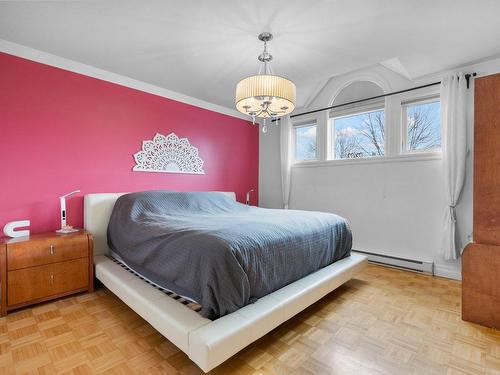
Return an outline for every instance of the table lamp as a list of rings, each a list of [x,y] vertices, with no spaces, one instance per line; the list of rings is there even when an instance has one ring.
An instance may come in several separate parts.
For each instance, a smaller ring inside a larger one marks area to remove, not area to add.
[[[80,193],[80,190],[76,190],[60,197],[61,222],[61,228],[55,231],[58,233],[65,234],[79,231],[79,229],[76,229],[71,226],[67,225],[66,220],[67,216],[66,203],[66,198],[76,193]]]

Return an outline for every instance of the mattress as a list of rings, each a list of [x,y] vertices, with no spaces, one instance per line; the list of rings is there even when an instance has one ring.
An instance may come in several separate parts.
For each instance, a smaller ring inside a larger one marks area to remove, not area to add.
[[[167,191],[151,191],[122,195],[116,202],[108,225],[108,245],[131,268],[156,284],[201,304],[200,314],[210,319],[217,319],[314,272],[350,255],[352,236],[347,221],[339,216],[327,213],[290,210],[276,210],[251,207],[238,203],[223,194],[214,192],[186,193]]]

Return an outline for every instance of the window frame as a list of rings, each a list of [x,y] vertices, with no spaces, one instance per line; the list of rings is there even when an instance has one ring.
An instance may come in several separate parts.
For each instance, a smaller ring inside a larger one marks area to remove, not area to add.
[[[431,103],[438,102],[440,106],[440,114],[441,112],[441,99],[439,93],[428,94],[430,95],[420,96],[416,96],[412,98],[405,100],[400,100],[401,120],[400,122],[401,126],[401,146],[399,151],[400,155],[412,155],[431,154],[442,153],[442,141],[443,135],[442,130],[441,119],[439,124],[441,136],[440,141],[440,147],[432,149],[424,149],[408,150],[408,121],[407,110],[408,106],[415,105],[426,104]]]
[[[293,164],[308,163],[314,163],[320,161],[319,150],[319,131],[318,122],[314,119],[302,119],[302,121],[292,123],[291,129],[292,133],[291,137],[292,149],[292,155],[291,159]],[[300,128],[308,127],[315,126],[316,128],[316,135],[315,139],[316,143],[315,158],[307,159],[296,159],[297,139],[296,134],[296,130]]]
[[[402,103],[414,101],[425,98],[439,98],[440,91],[439,86],[432,86],[389,96],[383,98],[347,106],[337,109],[310,114],[293,119],[291,128],[292,134],[290,135],[293,149],[290,159],[292,168],[326,167],[350,165],[413,162],[435,160],[441,160],[443,156],[442,149],[434,150],[422,150],[418,152],[404,153],[402,147]],[[330,123],[332,117],[338,117],[342,115],[354,114],[363,110],[377,109],[377,106],[384,109],[385,131],[384,143],[385,155],[381,156],[345,159],[332,159],[331,150],[331,131],[332,127]],[[294,126],[313,124],[317,125],[316,137],[317,151],[315,159],[301,161],[295,159],[295,137]]]
[[[385,100],[377,100],[365,103],[361,105],[355,105],[340,109],[341,110],[332,110],[329,112],[328,123],[328,130],[327,135],[328,139],[327,146],[328,153],[326,161],[363,160],[377,158],[382,158],[387,156],[386,150],[387,148],[387,143],[384,136],[384,155],[366,156],[355,158],[335,158],[335,150],[336,138],[334,128],[335,119],[339,119],[383,110],[384,112],[384,135],[387,129],[386,112],[386,104]]]

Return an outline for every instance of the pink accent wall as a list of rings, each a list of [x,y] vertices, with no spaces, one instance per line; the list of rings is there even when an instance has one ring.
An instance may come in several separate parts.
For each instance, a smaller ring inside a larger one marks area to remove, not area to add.
[[[55,230],[60,226],[58,196],[79,188],[83,193],[68,200],[68,224],[78,227],[83,226],[83,194],[94,192],[119,192],[155,189],[170,189],[184,191],[216,190],[235,191],[239,200],[243,202],[246,191],[254,187],[253,204],[257,204],[258,170],[258,128],[246,121],[100,80],[9,55],[0,52],[0,152],[2,167],[0,182],[0,236],[3,227],[8,221],[30,219],[32,233]],[[205,175],[132,172],[134,164],[133,154],[140,150],[142,141],[153,137],[157,132],[166,135],[173,131],[180,137],[187,137],[193,146],[198,147],[200,156],[204,159]]]

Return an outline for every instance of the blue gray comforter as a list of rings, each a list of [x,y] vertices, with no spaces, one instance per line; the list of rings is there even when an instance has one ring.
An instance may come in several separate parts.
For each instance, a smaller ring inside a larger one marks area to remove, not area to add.
[[[179,294],[191,298],[202,305],[201,315],[211,319],[215,319],[238,309],[286,285],[338,260],[350,255],[352,236],[346,220],[334,214],[292,210],[265,209],[247,206],[236,202],[222,193],[210,192],[191,192],[149,191],[124,195],[117,200],[108,227],[108,242],[111,249],[115,252],[131,267],[156,283]]]

